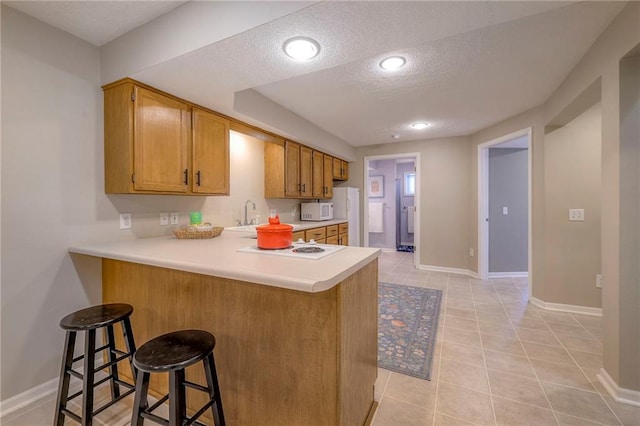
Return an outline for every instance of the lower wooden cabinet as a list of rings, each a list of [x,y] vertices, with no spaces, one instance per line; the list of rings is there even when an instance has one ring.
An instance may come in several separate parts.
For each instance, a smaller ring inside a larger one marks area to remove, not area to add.
[[[348,234],[348,223],[340,223],[342,224],[338,224],[338,244],[341,245],[347,246],[349,245]]]
[[[343,223],[330,225],[308,229],[304,231],[295,231],[293,240],[296,241],[301,233],[304,233],[304,240],[307,242],[312,239],[318,243],[321,244],[348,245],[348,223]]]

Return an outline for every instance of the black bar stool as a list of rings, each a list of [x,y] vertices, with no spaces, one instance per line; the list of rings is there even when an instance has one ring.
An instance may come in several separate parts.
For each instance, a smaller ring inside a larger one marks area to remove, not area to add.
[[[138,371],[136,382],[136,392],[131,423],[132,426],[142,426],[144,419],[171,426],[201,424],[196,421],[207,409],[211,407],[216,426],[225,426],[219,386],[213,355],[213,350],[215,346],[215,337],[206,331],[196,330],[183,330],[162,335],[151,340],[141,346],[135,354],[133,362]],[[169,372],[169,393],[149,407],[147,401],[150,373]],[[207,393],[210,400],[189,419],[186,414],[186,386]],[[196,363],[201,360],[203,361],[207,387],[185,380],[185,368]],[[151,413],[157,408],[164,403],[169,398],[169,421]]]
[[[120,380],[118,372],[118,363],[128,358],[134,378],[135,370],[132,360],[136,349],[129,317],[133,311],[133,306],[126,304],[106,304],[91,307],[77,311],[66,316],[60,321],[60,327],[66,330],[65,345],[58,391],[54,424],[58,426],[64,425],[66,416],[85,426],[92,425],[93,417],[135,391],[135,387],[131,384]],[[110,382],[111,400],[96,410],[93,410],[94,388],[108,381]],[[114,327],[116,323],[121,323],[126,347],[126,352],[117,349],[115,344]],[[74,358],[74,351],[77,332],[85,331],[85,349],[83,355]],[[83,395],[81,417],[67,408],[67,403],[78,395]],[[83,381],[83,388],[69,397],[70,381],[71,375]],[[106,344],[96,348],[96,329],[106,328]],[[98,368],[95,368],[96,353],[107,350],[108,362]],[[84,359],[84,369],[83,374],[73,370],[73,363]],[[96,382],[95,373],[108,368],[110,372],[108,376]],[[120,386],[127,389],[123,394],[120,390]]]

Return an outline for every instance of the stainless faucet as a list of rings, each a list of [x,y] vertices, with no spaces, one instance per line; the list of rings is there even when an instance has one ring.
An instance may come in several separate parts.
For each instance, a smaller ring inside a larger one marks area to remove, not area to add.
[[[252,204],[252,207],[255,212],[256,209],[255,202],[251,201],[253,200],[248,200],[245,202],[244,209],[244,223],[241,225],[251,225],[253,222],[254,221],[250,222],[248,220],[248,213],[247,208],[248,204]]]

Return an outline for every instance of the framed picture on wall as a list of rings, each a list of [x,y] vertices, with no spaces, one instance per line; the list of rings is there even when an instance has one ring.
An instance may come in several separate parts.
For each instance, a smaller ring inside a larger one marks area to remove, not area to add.
[[[369,184],[368,197],[384,197],[384,176],[369,176]]]

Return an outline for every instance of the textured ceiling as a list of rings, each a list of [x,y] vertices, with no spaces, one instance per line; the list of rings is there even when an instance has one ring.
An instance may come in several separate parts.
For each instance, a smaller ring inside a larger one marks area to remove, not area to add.
[[[313,144],[293,130],[281,127],[274,130],[265,118],[244,116],[235,109],[236,93],[253,90],[351,145],[356,146],[467,135],[543,103],[561,83],[605,28],[624,6],[624,2],[593,1],[583,2],[534,1],[530,2],[432,2],[350,1],[346,2],[320,2],[153,66],[131,71],[131,76],[159,88],[226,114]],[[282,42],[296,35],[312,37],[322,45],[320,55],[312,61],[301,63],[292,61],[282,53]],[[407,65],[397,73],[384,72],[377,66],[381,59],[394,53],[407,57]],[[410,129],[409,124],[418,120],[430,122],[432,126],[420,131]],[[100,2],[112,5],[115,10],[126,4],[135,9],[136,2]],[[108,22],[115,17],[104,11]],[[72,26],[76,19],[68,19]]]
[[[18,1],[2,1],[9,6],[98,46],[100,46],[145,23],[172,10],[186,1],[30,1],[20,0]]]

